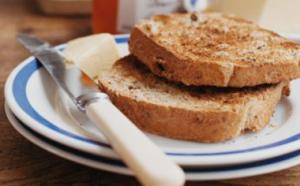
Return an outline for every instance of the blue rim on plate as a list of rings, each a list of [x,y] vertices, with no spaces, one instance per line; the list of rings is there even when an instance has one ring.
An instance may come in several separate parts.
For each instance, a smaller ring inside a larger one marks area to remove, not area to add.
[[[29,80],[32,74],[40,68],[41,68],[41,64],[35,59],[32,59],[29,63],[24,66],[17,74],[14,79],[12,85],[12,90],[14,98],[22,110],[33,119],[37,121],[39,124],[43,125],[49,129],[54,131],[62,135],[78,140],[92,144],[100,145],[102,147],[111,149],[111,146],[109,144],[89,139],[72,133],[61,128],[53,123],[52,123],[40,115],[31,105],[26,94],[26,88]],[[188,152],[184,153],[172,152],[167,152],[165,153],[171,156],[215,156],[235,154],[245,153],[257,151],[264,150],[276,147],[290,143],[296,141],[300,139],[300,133],[299,133],[279,141],[264,145],[239,150],[235,150],[219,152],[208,152],[204,153],[198,152],[192,153]],[[116,37],[115,39],[118,44],[127,43],[128,41],[128,36],[123,36],[121,37]]]
[[[300,150],[298,150],[287,154],[272,158],[249,163],[234,165],[219,167],[183,167],[183,170],[187,173],[209,173],[229,171],[235,171],[253,168],[258,167],[266,166],[281,162],[300,156]],[[19,126],[21,127],[35,137],[44,142],[61,150],[77,156],[82,158],[92,160],[101,163],[112,165],[117,167],[126,168],[128,167],[122,162],[123,161],[108,158],[101,156],[95,155],[78,150],[62,144],[52,140],[38,133],[27,126],[19,119],[14,115],[12,113],[12,115],[18,122]]]

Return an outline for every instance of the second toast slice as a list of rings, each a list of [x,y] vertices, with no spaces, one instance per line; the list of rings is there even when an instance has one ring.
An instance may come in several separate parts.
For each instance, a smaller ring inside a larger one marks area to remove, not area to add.
[[[133,56],[128,56],[118,61],[111,70],[100,73],[99,78],[100,89],[108,94],[114,104],[140,128],[151,133],[178,139],[189,140],[204,142],[214,142],[223,141],[234,137],[246,131],[256,131],[264,127],[269,122],[276,105],[283,94],[286,83],[281,83],[273,85],[264,85],[251,88],[236,89],[232,88],[189,87],[173,83],[154,75]]]

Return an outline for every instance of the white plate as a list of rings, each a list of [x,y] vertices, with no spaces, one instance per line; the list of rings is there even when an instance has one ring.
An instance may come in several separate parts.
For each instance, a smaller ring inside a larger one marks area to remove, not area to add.
[[[33,130],[46,137],[65,145],[87,153],[100,155],[111,158],[119,159],[118,155],[113,151],[100,131],[91,124],[85,121],[79,126],[69,114],[72,107],[68,100],[57,88],[46,72],[34,58],[30,57],[15,68],[8,78],[5,87],[5,96],[7,103],[17,117]],[[214,166],[243,163],[265,159],[281,155],[296,150],[300,147],[300,125],[296,125],[300,119],[300,100],[297,98],[300,93],[300,80],[291,82],[292,93],[290,97],[282,100],[278,106],[270,125],[260,132],[243,135],[232,140],[223,143],[209,144],[196,143],[184,141],[174,140],[153,135],[148,135],[168,156],[181,165],[196,166]],[[117,36],[116,40],[121,51],[124,55],[128,53],[127,46],[127,42],[128,36]],[[81,127],[82,127],[91,132],[85,132]],[[63,49],[63,45],[57,48]]]
[[[91,155],[70,147],[63,145],[43,136],[36,132],[32,130],[15,117],[6,105],[5,109],[7,116],[9,120],[12,124],[15,129],[26,138],[33,143],[46,150],[56,155],[75,162],[91,167],[116,173],[128,175],[132,175],[132,173],[122,162],[118,160],[114,160],[97,155]],[[280,170],[294,166],[300,163],[300,150],[280,156],[265,160],[249,163],[238,165],[233,165],[225,167],[214,167],[200,168],[194,167],[184,168],[186,175],[187,180],[214,180],[227,179],[238,178],[257,175],[264,174]]]

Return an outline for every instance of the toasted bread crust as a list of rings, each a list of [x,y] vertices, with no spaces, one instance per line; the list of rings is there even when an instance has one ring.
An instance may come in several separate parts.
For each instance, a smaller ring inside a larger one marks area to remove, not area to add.
[[[212,20],[211,23],[201,24],[197,26],[187,26],[187,24],[179,25],[177,30],[167,30],[163,31],[167,26],[172,28],[173,23],[170,19],[188,20],[190,16],[185,14],[181,15],[157,16],[136,26],[132,31],[129,42],[129,50],[134,55],[151,70],[155,74],[173,81],[180,82],[186,85],[204,85],[224,87],[237,87],[254,86],[269,83],[277,83],[294,79],[300,76],[300,45],[290,41],[270,31],[265,30],[252,23],[236,17],[214,16],[198,14],[197,17],[204,17],[208,20]],[[226,31],[213,31],[212,28],[219,29],[221,23],[227,26]],[[195,33],[185,33],[185,29],[195,30]],[[207,33],[198,37],[200,31]],[[153,31],[153,24],[157,26],[157,30]],[[192,37],[189,39],[181,39],[185,37]],[[174,40],[177,42],[172,43],[170,40]],[[179,36],[174,33],[179,32]]]
[[[148,93],[139,86],[140,91],[130,90],[130,87],[140,83],[145,84],[146,90],[155,92],[157,88],[151,84],[152,79],[161,86],[162,84],[173,87],[178,86],[155,77],[143,69],[139,69],[135,66],[131,56],[123,59],[116,64],[111,72],[105,73],[99,77],[99,81],[100,89],[108,94],[113,103],[129,118],[140,128],[148,132],[166,137],[203,142],[218,142],[230,139],[240,134],[245,131],[256,131],[267,125],[278,102],[283,92],[284,83],[266,86],[261,88],[249,89],[249,91],[240,90],[242,91],[235,90],[230,93],[221,93],[213,94],[208,97],[200,93],[189,91],[190,88],[178,87],[182,93],[181,97],[185,97],[185,101],[196,98],[193,102],[200,100],[198,105],[194,108],[190,108],[181,106],[182,102],[176,106],[169,104],[170,100],[166,100],[162,99],[161,103],[152,101],[152,99],[141,99],[139,95]],[[128,93],[123,81],[122,84],[112,78],[114,75],[125,81],[129,78],[132,78],[134,83],[128,86]],[[159,87],[159,92],[172,95],[172,96],[178,92],[168,92],[174,89],[162,90]],[[214,109],[203,106],[205,102],[218,105]],[[191,96],[184,96],[186,92],[190,92]],[[139,79],[139,75],[144,76],[146,79]]]

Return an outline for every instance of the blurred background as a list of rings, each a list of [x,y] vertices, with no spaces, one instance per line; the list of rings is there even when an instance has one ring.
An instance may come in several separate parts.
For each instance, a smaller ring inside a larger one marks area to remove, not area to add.
[[[300,22],[298,18],[299,14],[298,8],[300,4],[300,1],[296,0],[226,0],[108,0],[38,0],[32,1],[30,0],[25,2],[34,8],[35,5],[41,14],[51,16],[66,16],[70,17],[87,16],[91,16],[91,25],[90,25],[94,32],[101,32],[124,33],[129,32],[132,26],[141,19],[147,18],[155,14],[161,14],[175,12],[197,11],[210,12],[222,12],[228,14],[235,14],[255,22],[262,26],[277,32],[288,33],[296,33],[300,31]],[[16,0],[4,1],[10,3]],[[12,11],[11,13],[16,12],[18,11]]]
[[[45,39],[64,42],[72,38],[93,33],[103,32],[118,33],[128,33],[134,24],[140,20],[149,17],[154,14],[161,14],[173,12],[201,11],[206,12],[211,12],[216,11],[228,14],[235,14],[253,21],[264,27],[283,34],[295,34],[300,33],[300,24],[298,7],[300,6],[300,0],[0,0],[0,12],[1,34],[3,39],[8,39],[9,36],[15,36],[15,32],[24,32],[33,33]]]
[[[300,1],[296,0],[223,0],[108,0],[41,0],[37,0],[37,3],[42,12],[49,15],[88,15],[92,14],[93,19],[92,26],[94,32],[101,32],[124,33],[129,32],[132,26],[141,19],[147,18],[155,14],[159,14],[175,12],[197,11],[210,12],[222,12],[228,14],[235,14],[255,22],[262,26],[277,32],[288,33],[296,33],[300,31],[300,22],[298,18],[298,8],[300,4]]]

